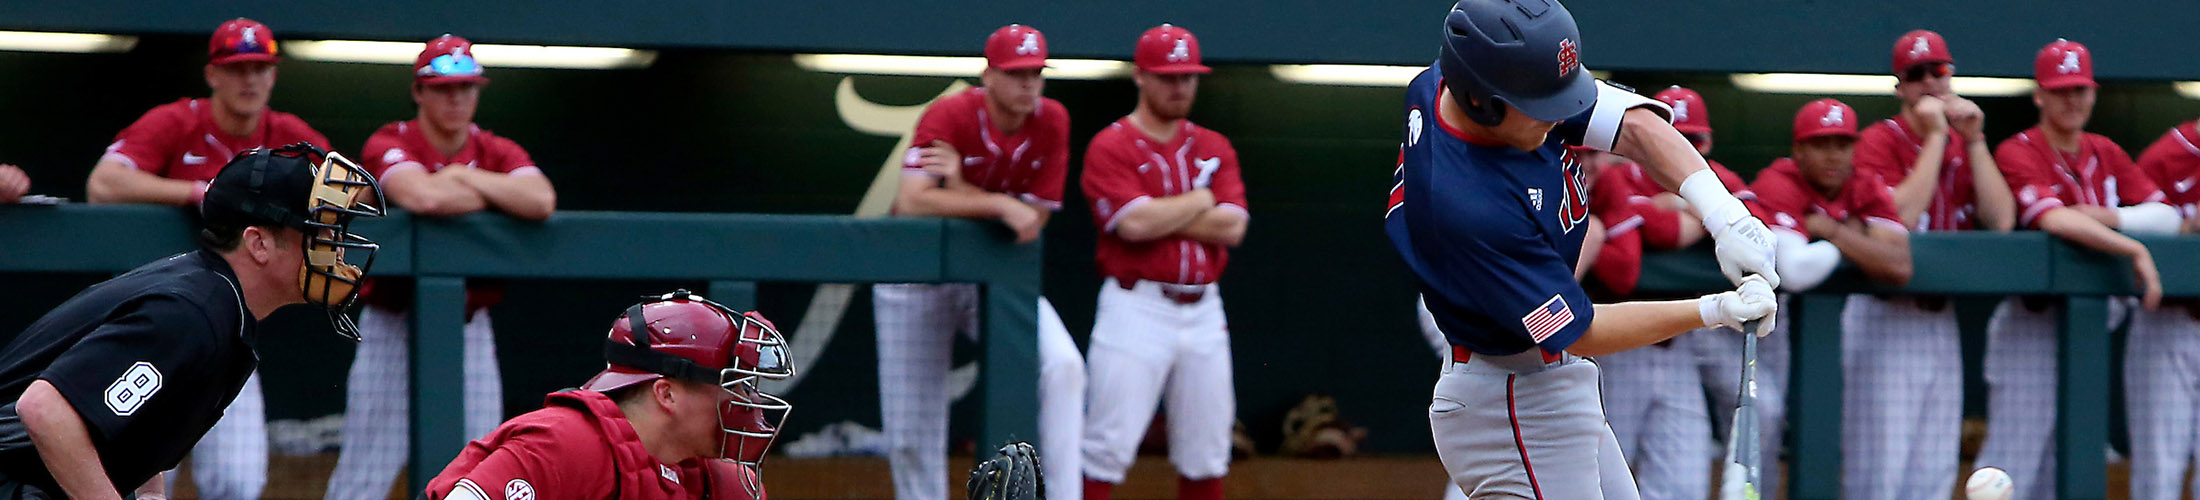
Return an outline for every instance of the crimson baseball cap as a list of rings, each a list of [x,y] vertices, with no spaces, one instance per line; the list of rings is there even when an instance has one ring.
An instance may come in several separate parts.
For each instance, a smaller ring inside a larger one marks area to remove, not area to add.
[[[1932,63],[1954,64],[1954,60],[1942,36],[1929,30],[1914,30],[1905,34],[1897,40],[1892,50],[1893,73],[1898,75],[1914,66]]]
[[[221,65],[243,62],[274,62],[279,60],[277,45],[272,31],[262,23],[244,18],[237,18],[221,24],[210,39],[209,46],[210,64]]]
[[[1805,104],[1795,117],[1793,124],[1793,140],[1797,142],[1816,137],[1831,136],[1840,136],[1854,138],[1859,137],[1857,117],[1853,108],[1835,99],[1825,98]]]
[[[471,53],[471,42],[461,37],[447,34],[426,43],[425,48],[416,59],[415,68],[416,83],[426,85],[437,85],[459,83],[485,83],[489,81],[484,75],[484,69]]]
[[[985,49],[985,55],[989,68],[1001,70],[1015,70],[1045,67],[1048,53],[1046,40],[1039,30],[1025,25],[1012,24],[998,29],[987,38]]]
[[[1159,74],[1205,74],[1211,72],[1211,68],[1201,64],[1202,58],[1198,40],[1190,31],[1168,24],[1162,24],[1144,32],[1138,40],[1134,54],[1135,65],[1139,70]]]
[[[1708,111],[1701,96],[1693,90],[1678,86],[1673,86],[1655,95],[1656,99],[1668,105],[1672,111],[1674,129],[1685,134],[1707,134],[1711,133],[1708,117]]]
[[[2043,89],[2053,89],[2075,87],[2094,87],[2098,85],[2093,76],[2094,68],[2089,50],[2082,44],[2062,39],[2058,39],[2042,48],[2035,58],[2035,78],[2039,87]]]

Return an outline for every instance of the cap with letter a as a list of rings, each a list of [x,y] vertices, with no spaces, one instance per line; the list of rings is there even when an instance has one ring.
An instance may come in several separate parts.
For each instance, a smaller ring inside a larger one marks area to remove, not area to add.
[[[1134,54],[1135,65],[1139,70],[1157,74],[1206,74],[1212,71],[1210,67],[1203,65],[1198,39],[1188,30],[1168,24],[1163,24],[1145,31],[1137,42]]]
[[[1000,70],[1013,70],[1039,68],[1045,67],[1048,54],[1047,45],[1044,35],[1034,28],[1019,24],[1012,24],[998,29],[988,37],[985,48],[985,55],[989,68]]]

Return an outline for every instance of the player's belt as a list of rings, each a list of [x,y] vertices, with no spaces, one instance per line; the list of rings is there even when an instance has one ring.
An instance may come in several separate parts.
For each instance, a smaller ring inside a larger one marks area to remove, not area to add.
[[[1128,282],[1118,279],[1118,285],[1127,290],[1136,290],[1134,283],[1143,283],[1152,285],[1163,296],[1170,299],[1180,305],[1190,305],[1198,303],[1208,292],[1212,285],[1207,284],[1182,284],[1166,283],[1148,280],[1135,280],[1135,282]]]
[[[1566,356],[1562,354],[1554,354],[1546,352],[1539,348],[1534,348],[1518,353],[1507,355],[1489,355],[1476,353],[1463,346],[1451,345],[1453,363],[1465,364],[1473,362],[1486,363],[1519,373],[1531,373],[1539,371],[1553,363],[1562,361]]]

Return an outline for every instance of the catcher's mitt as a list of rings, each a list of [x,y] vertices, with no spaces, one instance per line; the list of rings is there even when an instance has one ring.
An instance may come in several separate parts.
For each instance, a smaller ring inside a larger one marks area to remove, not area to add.
[[[1002,446],[994,457],[977,464],[967,484],[967,498],[971,500],[1044,500],[1046,496],[1041,466],[1037,451],[1030,443],[1018,441]]]

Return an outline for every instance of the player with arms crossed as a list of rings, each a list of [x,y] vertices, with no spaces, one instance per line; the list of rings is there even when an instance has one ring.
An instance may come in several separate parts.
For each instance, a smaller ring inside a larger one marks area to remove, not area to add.
[[[1013,231],[1019,244],[1035,240],[1063,199],[1069,159],[1069,118],[1061,103],[1043,96],[1047,47],[1043,34],[1028,25],[1008,25],[989,35],[984,50],[988,65],[981,75],[982,86],[936,100],[927,107],[911,136],[892,213],[898,216],[956,217],[1000,222]],[[930,284],[884,283],[873,286],[882,421],[898,500],[943,500],[947,499],[948,379],[954,336],[958,333],[974,337],[978,332],[978,287],[967,283]],[[1079,470],[1086,378],[1084,361],[1051,303],[1042,296],[1037,303],[1039,362],[1039,448],[1046,462],[1061,470]],[[1077,500],[1080,492],[1077,474],[1057,474],[1051,487],[1058,500]]]
[[[317,168],[308,159],[315,151],[303,144],[278,150],[255,149],[238,156],[210,180],[201,208],[205,226],[200,235],[201,249],[157,261],[85,290],[39,319],[0,350],[0,452],[0,498],[119,499],[134,488],[138,498],[164,498],[161,472],[175,467],[213,427],[256,369],[260,321],[287,304],[311,303],[327,308],[330,321],[341,332],[350,330],[343,311],[354,300],[357,279],[371,263],[375,244],[348,231],[354,217],[381,215],[378,190],[363,169],[333,156]],[[346,260],[366,263],[353,268]]]
[[[1580,33],[1566,8],[1552,0],[1460,0],[1447,15],[1440,59],[1408,86],[1404,149],[1384,224],[1393,245],[1413,272],[1439,328],[1452,343],[1452,357],[1435,388],[1429,413],[1437,448],[1451,479],[1471,498],[1637,499],[1634,483],[1600,408],[1597,368],[1582,358],[1649,345],[1712,324],[1737,327],[1775,312],[1773,256],[1769,232],[1722,184],[1689,142],[1667,122],[1668,110],[1656,101],[1595,81],[1580,64]],[[1615,152],[1642,163],[1661,186],[1672,187],[1701,212],[1708,233],[1716,238],[1720,268],[1740,289],[1691,300],[1591,305],[1573,275],[1588,219],[1585,175],[1564,148],[1569,143]]]
[[[792,405],[757,388],[761,380],[782,380],[792,375],[783,337],[761,313],[738,311],[681,290],[634,305],[613,323],[603,347],[608,367],[578,389],[552,393],[545,398],[544,408],[515,417],[469,445],[426,487],[429,500],[592,500],[612,498],[631,500],[764,500],[759,466]]]

